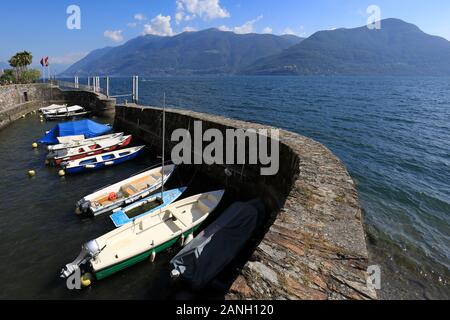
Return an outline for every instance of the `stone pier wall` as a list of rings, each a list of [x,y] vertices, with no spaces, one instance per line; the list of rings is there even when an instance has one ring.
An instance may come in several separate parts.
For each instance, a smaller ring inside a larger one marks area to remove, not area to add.
[[[209,177],[223,181],[228,193],[244,194],[250,198],[257,197],[263,199],[271,214],[269,221],[258,245],[230,288],[227,299],[377,299],[375,291],[366,287],[366,272],[368,265],[368,260],[362,214],[355,185],[342,162],[321,144],[305,137],[286,131],[280,131],[280,170],[277,175],[268,177],[260,176],[260,166],[249,166],[201,165],[197,168]],[[116,107],[115,128],[135,135],[147,143],[159,149],[161,145],[162,109],[129,105]],[[227,128],[254,129],[268,128],[261,125],[187,111],[169,109],[166,114],[167,132],[166,146],[169,151],[174,144],[169,140],[174,129],[184,128],[189,130],[193,136],[194,121],[202,120],[203,130],[214,128],[224,133]]]
[[[82,91],[70,91],[60,90],[58,87],[47,84],[25,84],[23,85],[16,85],[0,86],[0,129],[28,113],[46,105],[54,103],[66,103],[70,105],[80,105],[92,111],[96,115],[102,117],[114,117],[116,99],[109,99],[105,96],[97,93]]]

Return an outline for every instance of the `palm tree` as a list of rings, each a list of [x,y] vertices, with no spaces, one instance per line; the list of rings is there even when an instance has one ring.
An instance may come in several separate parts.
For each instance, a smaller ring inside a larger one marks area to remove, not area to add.
[[[27,70],[28,66],[32,64],[32,61],[33,57],[31,53],[27,51],[24,51],[19,53],[21,64],[22,67],[26,70]]]
[[[18,72],[19,64],[19,59],[18,54],[17,54],[10,58],[9,62],[10,66],[14,68],[15,74],[15,78],[18,79],[19,75],[19,70]]]
[[[27,51],[22,51],[24,52],[19,52],[14,55],[9,61],[10,66],[14,68],[16,74],[16,78],[18,81],[22,79],[22,75],[28,68],[28,66],[32,64],[32,61],[33,57],[31,53]]]

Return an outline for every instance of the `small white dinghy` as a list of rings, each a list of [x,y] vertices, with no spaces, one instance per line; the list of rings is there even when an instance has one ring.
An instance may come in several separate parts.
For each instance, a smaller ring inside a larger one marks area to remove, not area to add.
[[[82,117],[86,116],[90,114],[90,112],[86,111],[83,107],[76,105],[75,106],[65,107],[57,109],[53,109],[48,111],[43,112],[45,119],[49,121],[53,120],[57,120],[66,119],[77,117]]]
[[[59,105],[57,104],[53,104],[47,107],[40,108],[39,111],[41,113],[46,113],[50,111],[59,109],[66,108],[67,106],[67,104]]]
[[[55,151],[73,148],[81,147],[86,145],[99,143],[103,140],[115,139],[123,136],[125,133],[117,133],[91,138],[89,139],[85,139],[84,136],[77,136],[59,137],[57,138],[60,144],[54,145],[50,145],[47,147],[48,151]]]
[[[72,174],[88,172],[109,167],[117,165],[134,159],[143,153],[145,146],[138,146],[125,149],[116,150],[114,151],[105,153],[71,161],[63,162],[61,163],[61,167],[64,171],[65,174]]]
[[[120,207],[128,205],[146,197],[160,188],[163,182],[165,183],[171,176],[176,168],[175,165],[164,166],[164,177],[163,174],[162,167],[157,168],[143,172],[115,184],[104,188],[89,195],[77,202],[76,207],[76,214],[92,214],[95,216],[112,211]]]
[[[72,161],[99,154],[116,150],[127,146],[131,143],[132,135],[126,136],[120,136],[116,138],[106,139],[96,142],[91,143],[80,147],[76,147],[62,150],[53,151],[48,154],[46,159],[49,164],[59,165],[63,162],[68,161]]]
[[[187,237],[191,238],[193,234],[219,204],[224,194],[224,190],[201,194],[176,202],[162,210],[158,214],[145,216],[125,225],[83,245],[82,251],[75,261],[65,266],[61,272],[61,277],[66,278],[71,276],[80,267],[84,273],[92,273],[96,279],[100,280],[149,258],[154,261],[156,254],[167,249],[175,244],[181,239],[184,244]]]

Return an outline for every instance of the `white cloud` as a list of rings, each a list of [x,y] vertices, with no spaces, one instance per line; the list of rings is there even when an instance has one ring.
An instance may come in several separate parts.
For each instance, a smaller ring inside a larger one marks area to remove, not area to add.
[[[241,26],[236,27],[234,28],[234,32],[237,34],[244,34],[253,33],[254,31],[254,24],[263,18],[263,16],[261,15],[255,19],[248,21]]]
[[[144,14],[140,13],[134,15],[134,19],[138,21],[142,21],[146,20],[146,18]]]
[[[225,31],[229,32],[227,31],[232,31],[230,28],[224,25],[220,26],[217,28],[221,31]]]
[[[284,30],[283,34],[289,35],[304,36],[306,35],[305,29],[303,25],[299,27],[299,32],[294,31],[294,30],[289,27]]]
[[[226,18],[230,17],[230,13],[226,9],[222,7],[219,0],[176,0],[177,12],[175,18],[176,22],[179,23],[183,20],[188,21],[192,20],[199,17],[205,20],[209,20],[222,18]]]
[[[65,65],[69,65],[74,63],[80,60],[85,57],[88,53],[86,52],[80,52],[78,53],[70,53],[60,56],[51,57],[51,62],[54,64]]]
[[[145,24],[144,27],[144,34],[149,34],[161,36],[171,36],[174,34],[173,30],[171,26],[171,16],[164,16],[160,13],[159,15],[152,19],[149,24]]]
[[[183,31],[186,32],[195,32],[199,30],[193,27],[188,26],[184,28]]]
[[[104,33],[104,36],[115,42],[119,42],[123,41],[124,38],[122,34],[122,30],[118,30],[114,31],[110,30],[106,30]]]
[[[133,22],[132,23],[128,23],[127,26],[127,27],[132,28],[133,28],[137,27],[137,23]]]
[[[266,34],[271,34],[273,33],[273,29],[271,27],[267,27],[263,29],[263,33]]]
[[[178,24],[183,20],[185,16],[184,12],[177,12],[175,15],[175,19],[177,24]]]
[[[283,31],[283,34],[290,35],[296,35],[295,31],[289,27],[287,28]]]

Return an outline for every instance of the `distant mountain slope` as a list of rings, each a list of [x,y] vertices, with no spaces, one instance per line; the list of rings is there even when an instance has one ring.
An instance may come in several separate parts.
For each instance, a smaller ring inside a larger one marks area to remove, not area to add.
[[[96,50],[63,72],[62,76],[81,75],[79,76],[94,75],[129,76],[135,74],[145,76],[159,74],[224,74],[233,73],[249,65],[260,58],[278,53],[299,42],[302,38],[294,37],[284,37],[267,34],[246,34],[240,35],[230,32],[225,32],[214,29],[209,29],[204,31],[194,32],[186,32],[173,37],[161,37],[149,35],[136,38],[119,47]]]
[[[291,41],[292,45],[294,45],[298,44],[307,38],[302,37],[299,37],[295,35],[288,34],[284,34],[284,35],[279,36],[289,41]]]
[[[381,22],[382,30],[370,30],[366,27],[318,32],[300,43],[291,47],[279,54],[261,59],[241,71],[240,73],[258,75],[289,74],[293,75],[312,74],[340,74],[357,75],[361,74],[406,75],[450,75],[450,42],[443,38],[429,35],[424,33],[416,26],[397,19],[386,19]]]
[[[11,68],[9,64],[5,62],[0,62],[0,69],[7,69]]]

